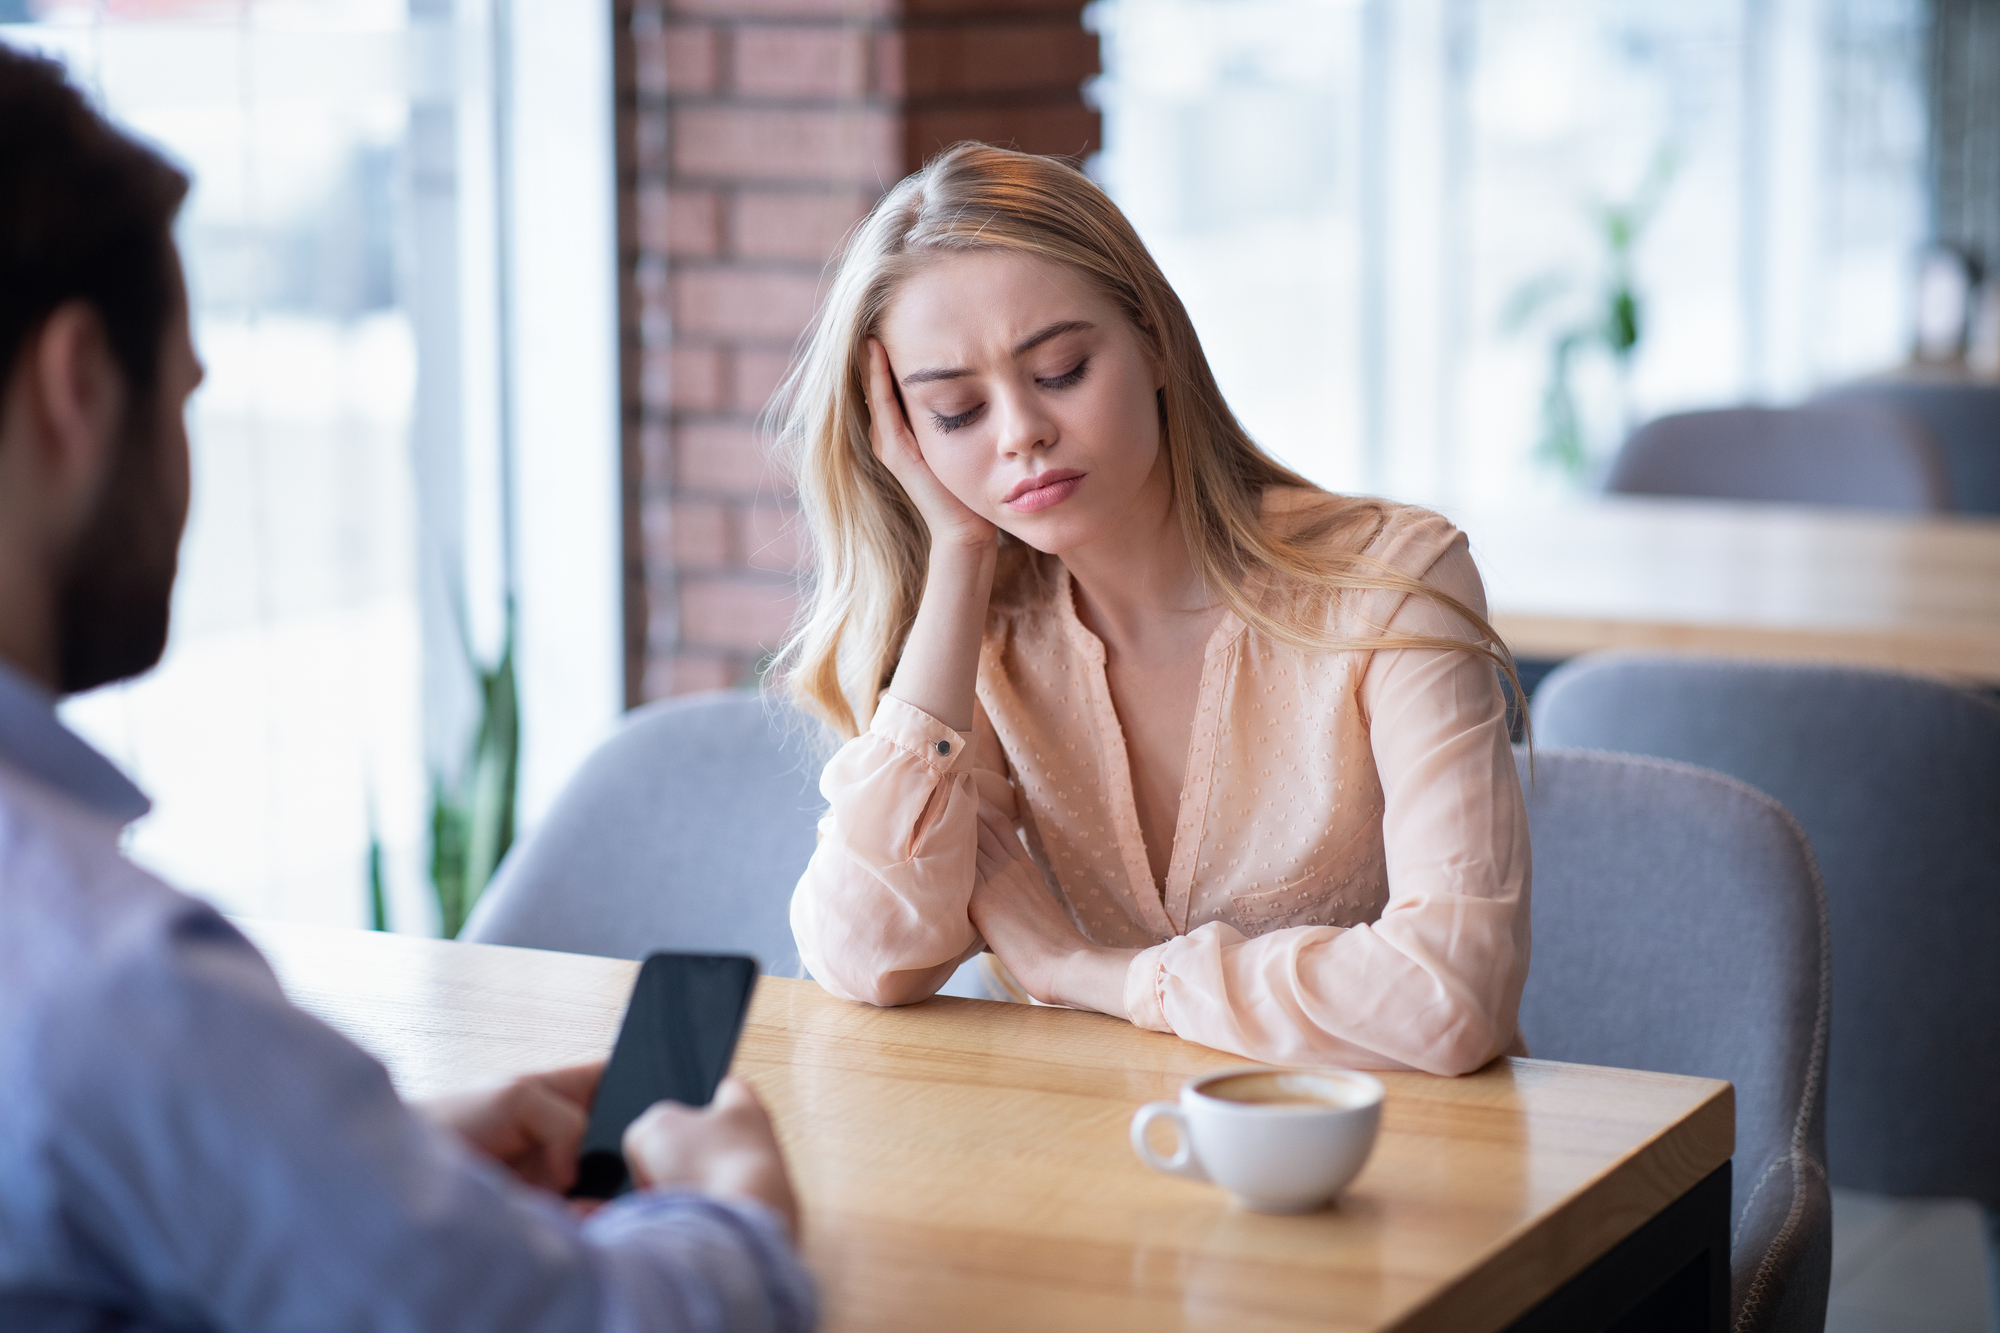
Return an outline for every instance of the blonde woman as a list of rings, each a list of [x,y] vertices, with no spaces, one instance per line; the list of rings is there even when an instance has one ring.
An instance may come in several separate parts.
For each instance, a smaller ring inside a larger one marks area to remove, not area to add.
[[[999,985],[1262,1060],[1467,1072],[1518,1046],[1517,1011],[1528,962],[1529,837],[1495,667],[1512,668],[1483,616],[1483,593],[1463,536],[1435,513],[1322,492],[1257,449],[1224,404],[1183,307],[1117,207],[1081,173],[1053,160],[962,144],[895,187],[851,238],[814,333],[788,383],[783,430],[819,563],[810,605],[781,662],[792,695],[847,739],[821,778],[830,811],[791,908],[803,960],[833,994],[887,1006],[923,1000],[983,949]]]

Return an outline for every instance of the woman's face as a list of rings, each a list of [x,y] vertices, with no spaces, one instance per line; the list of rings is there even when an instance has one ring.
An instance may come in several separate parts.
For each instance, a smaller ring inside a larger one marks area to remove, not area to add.
[[[917,443],[937,478],[964,504],[1032,547],[1059,555],[1112,535],[1127,524],[1164,518],[1170,491],[1155,396],[1164,381],[1153,354],[1122,312],[1078,272],[1036,257],[1001,251],[975,251],[938,257],[904,281],[885,311],[879,331]]]

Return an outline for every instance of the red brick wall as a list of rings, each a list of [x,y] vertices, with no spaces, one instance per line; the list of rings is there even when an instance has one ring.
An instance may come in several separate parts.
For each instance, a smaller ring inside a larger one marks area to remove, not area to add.
[[[782,481],[767,467],[753,426],[811,317],[827,260],[880,193],[941,147],[965,138],[1078,157],[1098,147],[1098,116],[1084,104],[1079,87],[1097,68],[1097,39],[1081,27],[1081,0],[619,0],[621,250],[624,267],[628,688],[631,701],[739,683],[783,636],[795,608],[802,551]]]

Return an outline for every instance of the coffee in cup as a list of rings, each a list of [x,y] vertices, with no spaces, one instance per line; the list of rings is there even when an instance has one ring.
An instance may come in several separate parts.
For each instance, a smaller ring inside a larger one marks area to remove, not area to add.
[[[1255,1065],[1213,1071],[1185,1083],[1178,1102],[1154,1102],[1141,1107],[1131,1123],[1131,1141],[1139,1157],[1156,1170],[1221,1185],[1239,1204],[1254,1211],[1280,1213],[1310,1212],[1326,1205],[1355,1177],[1372,1149],[1378,1127],[1384,1085],[1367,1074],[1342,1070],[1288,1070]],[[1161,1156],[1146,1138],[1154,1120],[1169,1119],[1178,1129],[1179,1144],[1173,1156]]]

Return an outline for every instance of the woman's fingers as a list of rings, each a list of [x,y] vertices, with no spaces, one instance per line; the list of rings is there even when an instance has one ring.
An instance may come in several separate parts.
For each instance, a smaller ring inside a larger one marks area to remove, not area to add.
[[[1015,861],[1032,865],[1032,860],[1020,838],[1011,825],[1004,821],[1004,817],[990,807],[982,804],[978,816],[981,846],[1002,861]]]
[[[887,351],[879,339],[869,339],[868,387],[870,445],[877,458],[886,466],[925,519],[933,541],[972,547],[988,545],[997,538],[997,527],[977,514],[938,478],[923,455],[897,392]]]
[[[868,345],[871,443],[877,457],[888,463],[893,460],[885,456],[892,443],[901,451],[914,451],[916,447],[896,391],[886,349],[879,340],[871,339]]]
[[[979,829],[976,851],[977,870],[981,880],[990,880],[1014,864],[991,829],[982,824]]]
[[[976,860],[976,871],[981,882],[989,881],[1004,870],[1012,862],[1002,837],[983,808],[977,823]]]

